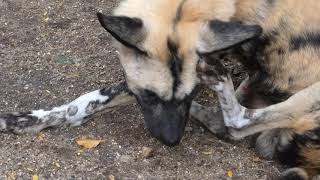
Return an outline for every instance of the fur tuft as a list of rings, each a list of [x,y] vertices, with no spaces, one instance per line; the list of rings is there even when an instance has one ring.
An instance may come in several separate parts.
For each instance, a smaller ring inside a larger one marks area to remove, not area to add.
[[[300,168],[293,168],[289,169],[282,173],[279,179],[282,180],[308,180],[309,178],[305,170],[304,170]]]
[[[257,138],[255,147],[257,152],[263,157],[267,159],[273,159],[278,157],[280,155],[277,153],[281,152],[286,151],[291,142],[292,142],[294,134],[292,130],[286,129],[275,129],[273,130],[263,132],[258,138]]]
[[[279,132],[279,130],[278,129],[274,130],[266,131],[260,134],[256,141],[255,148],[257,153],[262,157],[268,159],[274,159],[276,153],[276,149],[279,142],[279,136],[278,138]]]

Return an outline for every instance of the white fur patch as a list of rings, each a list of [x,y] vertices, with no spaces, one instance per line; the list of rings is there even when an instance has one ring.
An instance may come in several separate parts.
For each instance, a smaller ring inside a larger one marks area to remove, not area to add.
[[[248,125],[249,123],[250,125],[250,119],[248,119],[244,118],[245,109],[242,109],[241,112],[236,115],[234,115],[230,117],[228,115],[226,116],[230,118],[225,118],[225,125],[228,127],[232,127],[238,129],[242,128]],[[223,110],[224,117],[226,117],[225,113]]]
[[[139,94],[139,90],[143,89],[147,89],[152,91],[156,93],[160,97],[167,100],[171,99],[173,94],[173,78],[171,74],[170,70],[166,64],[164,64],[157,60],[151,59],[141,59],[133,54],[125,54],[127,55],[122,54],[120,57],[121,63],[126,73],[127,81],[129,87],[135,94]]]
[[[91,92],[79,97],[79,98],[75,100],[68,104],[68,108],[70,106],[74,106],[78,108],[78,109],[77,113],[73,116],[67,116],[69,122],[74,123],[72,122],[77,122],[77,120],[82,119],[87,116],[90,115],[86,113],[86,109],[91,101],[98,101],[101,103],[102,103],[108,100],[110,98],[107,96],[103,96],[101,95],[99,90],[97,90],[92,92]],[[98,110],[97,108],[96,112]]]
[[[97,102],[102,103],[108,100],[109,98],[108,96],[104,96],[100,94],[100,90],[98,90],[85,94],[68,104],[53,108],[52,110],[48,111],[40,110],[32,111],[31,117],[32,116],[36,117],[45,121],[45,120],[49,120],[51,116],[60,116],[55,118],[58,118],[56,119],[62,118],[66,118],[66,123],[77,126],[75,125],[80,125],[84,122],[81,121],[86,117],[90,115],[92,115],[86,112],[86,108],[88,107],[91,102]],[[67,112],[69,108],[77,108],[77,111],[70,116]],[[101,110],[98,106],[96,110],[95,108],[95,112]],[[66,117],[61,117],[61,115],[65,116]]]
[[[248,125],[250,123],[250,119],[245,118],[245,116],[246,108],[240,105],[237,100],[236,97],[233,85],[231,78],[222,78],[226,81],[224,82],[220,82],[216,85],[214,86],[214,90],[216,90],[218,94],[219,100],[222,110],[224,118],[225,124],[226,126],[236,128],[238,129]]]

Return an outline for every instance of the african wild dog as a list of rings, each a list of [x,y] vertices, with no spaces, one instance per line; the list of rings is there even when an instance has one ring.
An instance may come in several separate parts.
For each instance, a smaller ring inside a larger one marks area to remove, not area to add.
[[[232,19],[233,25],[224,26],[223,30],[215,29],[223,34],[231,27],[242,24],[254,24],[259,25],[263,28],[263,32],[260,36],[232,47],[217,51],[210,50],[211,42],[204,46],[199,52],[201,59],[198,70],[204,83],[217,92],[225,123],[229,128],[230,135],[237,140],[250,135],[262,132],[256,142],[256,150],[263,156],[267,158],[277,158],[282,162],[298,168],[292,168],[283,173],[282,179],[306,179],[320,173],[320,87],[320,16],[315,15],[320,9],[320,3],[315,0],[304,2],[296,0],[238,0],[235,5],[236,12]],[[247,67],[249,76],[235,92],[231,79],[221,62],[226,54],[235,57]],[[202,119],[203,122],[209,119]]]
[[[151,1],[143,0],[128,0],[121,2],[119,7],[115,11],[114,16],[108,16],[98,13],[98,17],[101,24],[116,40],[114,44],[118,48],[120,60],[125,72],[126,80],[129,88],[136,98],[141,107],[147,127],[153,136],[157,138],[165,144],[171,146],[178,144],[182,138],[184,130],[189,114],[191,103],[197,91],[197,85],[199,81],[196,72],[196,68],[199,58],[198,51],[202,44],[207,43],[207,39],[200,39],[201,35],[212,34],[216,43],[212,43],[211,50],[217,50],[229,47],[233,45],[252,38],[261,33],[261,28],[257,26],[242,25],[240,31],[235,30],[238,34],[230,31],[228,34],[213,34],[210,26],[229,21],[235,12],[234,1],[216,0],[202,0],[201,2],[194,0],[155,0]],[[208,23],[211,19],[213,23]]]
[[[157,1],[147,2],[142,0],[130,1],[123,2],[115,12],[115,16],[106,16],[98,14],[101,25],[119,41],[115,44],[118,48],[121,62],[124,68],[129,89],[133,92],[142,108],[147,126],[153,135],[169,146],[176,144],[181,138],[191,100],[195,91],[197,82],[195,70],[199,59],[205,59],[209,62],[214,64],[214,73],[225,76],[226,72],[220,62],[224,56],[233,55],[247,67],[250,78],[243,82],[237,94],[233,93],[233,86],[229,77],[226,82],[219,76],[214,76],[219,81],[225,82],[221,86],[214,87],[218,92],[226,126],[230,127],[231,135],[238,139],[255,133],[264,131],[257,140],[256,147],[261,155],[268,158],[277,158],[283,162],[295,166],[302,167],[290,169],[281,176],[286,179],[295,178],[306,179],[311,176],[319,173],[320,164],[319,103],[316,92],[318,85],[310,86],[320,80],[320,16],[316,16],[316,12],[320,9],[320,3],[316,0],[311,0],[307,3],[297,0],[205,0],[200,2],[195,0],[163,1]],[[247,110],[238,103],[236,96],[247,108],[263,108],[260,110]],[[141,7],[146,7],[144,11],[135,11]],[[191,109],[195,116],[200,117],[197,112]],[[204,123],[209,119],[198,119]],[[206,77],[211,77],[215,74],[206,74]]]
[[[101,24],[115,39],[114,45],[118,50],[121,63],[125,72],[126,84],[114,89],[122,90],[125,85],[131,91],[123,93],[103,90],[98,90],[80,97],[71,103],[46,111],[42,110],[23,113],[17,113],[7,114],[0,117],[0,128],[4,131],[24,132],[38,130],[51,126],[65,124],[78,125],[86,121],[86,117],[98,111],[108,107],[110,103],[123,104],[124,100],[132,100],[122,95],[134,95],[141,106],[147,127],[153,135],[165,144],[170,146],[177,145],[181,140],[188,117],[191,103],[197,91],[196,87],[199,82],[196,72],[197,63],[200,57],[198,53],[199,45],[207,43],[206,39],[198,38],[202,35],[213,32],[209,21],[213,19],[213,24],[227,23],[235,12],[235,5],[233,0],[204,0],[200,2],[195,0],[127,0],[121,2],[119,6],[115,11],[113,16],[108,16],[98,13],[98,18]],[[214,38],[216,42],[211,45],[213,50],[223,49],[255,37],[261,33],[261,28],[257,26],[242,25],[238,32],[236,28],[237,35],[231,31],[226,34],[217,34]],[[121,94],[121,100],[119,103],[117,96]]]
[[[241,85],[237,95],[243,104],[251,108],[260,107],[280,102],[318,81],[320,68],[318,58],[318,51],[316,47],[320,44],[318,30],[320,17],[316,15],[320,5],[316,0],[305,2],[298,0],[154,0],[127,0],[121,2],[113,16],[108,16],[98,13],[98,17],[102,26],[116,39],[115,44],[119,52],[120,60],[125,72],[126,80],[129,90],[124,95],[133,94],[141,105],[147,127],[153,135],[167,145],[174,145],[178,144],[183,134],[192,100],[196,92],[199,81],[197,77],[196,68],[199,59],[222,59],[225,54],[234,54],[248,69],[250,78]],[[309,143],[317,145],[319,141],[318,123],[312,123],[314,119],[309,117],[306,121],[302,119],[293,127],[282,130],[274,130],[265,132],[258,138],[257,149],[264,156],[272,157],[284,154],[287,160],[293,160],[300,157],[309,163],[308,159],[320,159],[318,151],[304,151],[303,147],[309,147]],[[86,95],[70,104],[51,111],[36,111],[29,114],[18,115],[12,114],[0,118],[0,124],[4,130],[18,126],[22,132],[26,126],[33,128],[33,124],[43,124],[47,122],[46,126],[50,126],[60,114],[64,123],[80,124],[83,117],[105,108],[112,98],[106,97],[105,90]],[[251,118],[239,122],[235,117],[243,118],[238,113],[246,110],[241,108],[236,111],[231,111],[230,119],[226,118],[226,125],[239,128],[251,122]],[[200,107],[196,105],[190,110],[196,118],[206,111],[195,111]],[[308,165],[307,170],[312,170],[315,174],[319,165],[317,161]],[[294,169],[287,172],[288,177],[293,176],[295,172],[305,175],[301,169]],[[317,103],[312,106],[304,106],[310,111],[317,112]],[[272,124],[277,127],[283,128],[280,121]],[[294,102],[290,107],[297,109],[296,103],[301,102]],[[310,102],[313,97],[307,97],[305,101]],[[10,127],[8,119],[14,119]],[[293,150],[292,154],[284,153],[288,150]],[[31,124],[20,124],[30,120]],[[277,115],[286,111],[276,111]],[[229,89],[232,96],[232,85]],[[75,105],[81,103],[81,108]],[[204,122],[208,119],[198,119]],[[230,102],[226,101],[227,108]],[[291,103],[290,98],[286,103]],[[86,111],[87,107],[92,111]],[[237,102],[234,98],[232,102]]]

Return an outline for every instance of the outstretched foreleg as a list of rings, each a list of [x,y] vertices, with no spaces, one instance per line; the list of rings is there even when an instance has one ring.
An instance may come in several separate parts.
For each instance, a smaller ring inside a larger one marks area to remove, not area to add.
[[[0,131],[5,132],[23,133],[32,132],[38,132],[46,128],[51,127],[63,125],[79,126],[87,121],[89,117],[100,111],[105,110],[111,109],[111,108],[132,103],[136,100],[134,98],[131,94],[127,87],[126,83],[123,82],[115,86],[109,88],[105,88],[88,93],[81,96],[69,103],[49,110],[36,110],[22,113],[20,112],[0,114]]]

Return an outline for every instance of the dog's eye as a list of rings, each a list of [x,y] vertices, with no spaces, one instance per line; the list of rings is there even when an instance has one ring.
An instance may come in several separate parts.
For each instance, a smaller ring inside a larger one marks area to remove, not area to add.
[[[147,98],[152,98],[157,97],[157,94],[149,90],[144,90],[144,96],[149,97]]]
[[[144,90],[142,96],[142,100],[146,102],[152,102],[158,99],[158,98],[157,94],[149,90]]]

